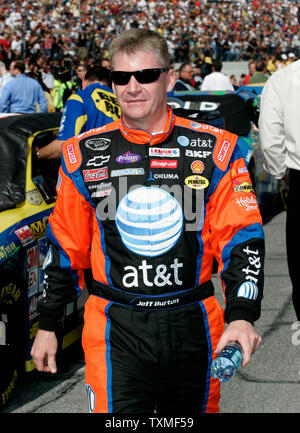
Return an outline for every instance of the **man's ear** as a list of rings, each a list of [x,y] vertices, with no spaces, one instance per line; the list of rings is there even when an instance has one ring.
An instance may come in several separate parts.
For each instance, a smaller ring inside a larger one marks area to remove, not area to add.
[[[167,92],[168,92],[172,91],[175,85],[176,81],[176,75],[174,70],[173,68],[168,71],[168,75]]]
[[[84,90],[87,85],[87,81],[84,77],[82,80],[82,90]]]

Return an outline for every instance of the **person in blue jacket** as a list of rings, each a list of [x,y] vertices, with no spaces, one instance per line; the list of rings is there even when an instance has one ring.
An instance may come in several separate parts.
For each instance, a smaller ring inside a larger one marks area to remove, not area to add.
[[[18,113],[25,114],[38,112],[48,112],[48,106],[46,97],[42,88],[38,81],[25,75],[25,66],[24,62],[20,60],[16,60],[11,62],[9,70],[14,79],[7,84],[3,89],[0,103],[3,113]]]
[[[93,66],[87,72],[83,80],[83,89],[71,95],[68,99],[64,108],[59,131],[56,139],[46,146],[37,150],[37,155],[39,159],[53,159],[60,158],[61,154],[61,146],[63,142],[71,137],[76,136],[91,129],[105,125],[120,118],[120,109],[115,96],[111,88],[110,76],[109,72],[106,68],[99,66]]]

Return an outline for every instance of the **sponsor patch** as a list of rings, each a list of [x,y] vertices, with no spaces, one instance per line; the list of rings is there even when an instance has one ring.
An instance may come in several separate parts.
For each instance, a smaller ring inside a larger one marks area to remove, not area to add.
[[[150,146],[149,150],[149,154],[150,156],[163,157],[179,157],[180,155],[180,150],[176,148],[151,148]]]
[[[211,151],[196,150],[192,150],[188,149],[185,151],[185,155],[189,157],[197,158],[201,158],[205,159],[209,157],[212,153]]]
[[[216,138],[213,136],[209,134],[201,134],[201,136],[196,139],[192,139],[190,142],[190,146],[193,147],[208,148],[212,148],[214,145],[216,141]]]
[[[240,207],[244,207],[247,211],[255,210],[258,209],[258,205],[256,200],[255,197],[251,196],[247,197],[240,197],[240,198],[236,200],[236,205],[237,203]]]
[[[116,214],[116,225],[123,243],[125,247],[136,254],[144,256],[153,257],[160,256],[175,246],[181,235],[183,228],[183,212],[181,206],[173,196],[162,189],[155,187],[144,187],[144,186],[131,191],[120,201]],[[174,284],[181,284],[177,281],[169,282],[170,272],[163,263],[157,268],[158,276],[150,286],[157,286],[161,287],[166,284],[170,285]],[[138,287],[138,269],[142,269],[142,267],[135,268],[132,266],[127,266],[123,270],[132,270],[122,282],[125,287]],[[144,260],[146,270],[140,273],[145,277],[145,272],[149,267]],[[144,279],[144,284],[148,285],[146,282],[147,278]],[[179,275],[176,271],[175,277]],[[180,267],[184,266],[180,263]]]
[[[244,192],[248,193],[253,192],[253,185],[248,182],[244,182],[238,183],[240,182],[234,182],[235,185],[233,189],[234,192]]]
[[[229,149],[231,144],[230,141],[226,140],[224,140],[221,147],[219,152],[217,156],[217,159],[222,162],[224,161],[227,153]]]
[[[108,172],[107,167],[102,167],[104,168],[88,170],[83,170],[84,183],[85,182],[92,182],[105,179],[108,177]]]
[[[150,161],[150,167],[153,168],[163,168],[176,169],[178,165],[178,161],[176,160],[157,160],[155,159]]]
[[[87,139],[85,142],[85,146],[93,150],[102,151],[106,150],[110,145],[111,141],[110,139],[102,138],[90,138],[92,139]]]
[[[214,126],[210,125],[197,123],[195,122],[191,122],[190,125],[193,129],[197,129],[208,130],[211,132],[216,133],[220,133],[221,131],[220,129]],[[206,111],[208,110],[203,110]]]
[[[110,155],[105,155],[107,156],[98,155],[100,156],[96,156],[88,161],[87,164],[87,166],[92,166],[99,167],[105,164],[109,161],[110,157]]]
[[[180,136],[177,138],[177,142],[182,146],[185,147],[189,145],[190,141],[188,138],[189,137],[184,136]]]
[[[137,154],[133,153],[132,153],[129,151],[127,151],[127,152],[123,154],[116,157],[116,161],[121,164],[132,163],[133,163],[137,162],[141,160],[141,156]]]
[[[74,147],[73,143],[71,143],[67,145],[67,152],[69,159],[70,164],[75,164],[77,163],[77,159],[75,154]]]
[[[28,225],[27,225],[15,231],[15,233],[23,246],[27,246],[29,244],[34,241],[34,237],[30,228]]]
[[[60,173],[58,173],[58,177],[56,187],[57,190],[60,190],[62,183],[62,177]]]
[[[111,193],[112,189],[102,189],[104,190],[100,189],[102,190],[98,190],[92,193],[91,196],[93,198],[97,197],[99,198],[109,196]]]
[[[144,169],[142,168],[126,168],[128,169],[112,170],[111,173],[111,177],[125,176],[132,175],[141,175],[145,174]]]
[[[207,188],[209,185],[209,183],[208,179],[202,176],[194,175],[192,175],[185,178],[185,184],[189,187],[193,189],[199,190]]]
[[[247,299],[256,300],[258,295],[258,289],[257,285],[252,282],[244,282],[239,288],[237,293],[237,297],[242,297]]]
[[[258,282],[259,277],[262,266],[259,250],[258,249],[254,250],[252,249],[247,245],[243,250],[243,252],[247,255],[248,261],[248,265],[242,269],[242,272],[246,275],[244,279],[248,282],[254,283],[256,285]]]
[[[205,166],[203,162],[199,160],[197,160],[191,163],[191,169],[193,172],[194,173],[202,173],[204,170]]]

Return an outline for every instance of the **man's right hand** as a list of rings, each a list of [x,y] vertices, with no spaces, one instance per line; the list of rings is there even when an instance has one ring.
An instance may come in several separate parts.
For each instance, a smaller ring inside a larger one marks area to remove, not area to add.
[[[57,339],[55,333],[51,331],[39,330],[37,334],[33,345],[31,351],[31,355],[38,371],[45,372],[50,372],[54,375],[57,371],[56,360],[56,354],[58,346]]]

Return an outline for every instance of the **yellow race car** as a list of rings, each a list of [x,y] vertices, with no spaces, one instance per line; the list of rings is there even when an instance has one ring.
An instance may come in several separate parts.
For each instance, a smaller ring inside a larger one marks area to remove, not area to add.
[[[42,292],[43,271],[42,267],[47,251],[46,225],[56,199],[56,184],[60,161],[56,160],[39,161],[35,155],[35,150],[44,146],[56,137],[59,128],[61,113],[38,113],[30,115],[16,115],[0,118],[0,360],[0,407],[6,404],[14,389],[18,377],[24,372],[30,372],[35,368],[30,355],[31,347],[38,328],[37,301]],[[67,306],[65,313],[64,328],[60,337],[62,350],[81,340],[81,325],[76,303]]]

